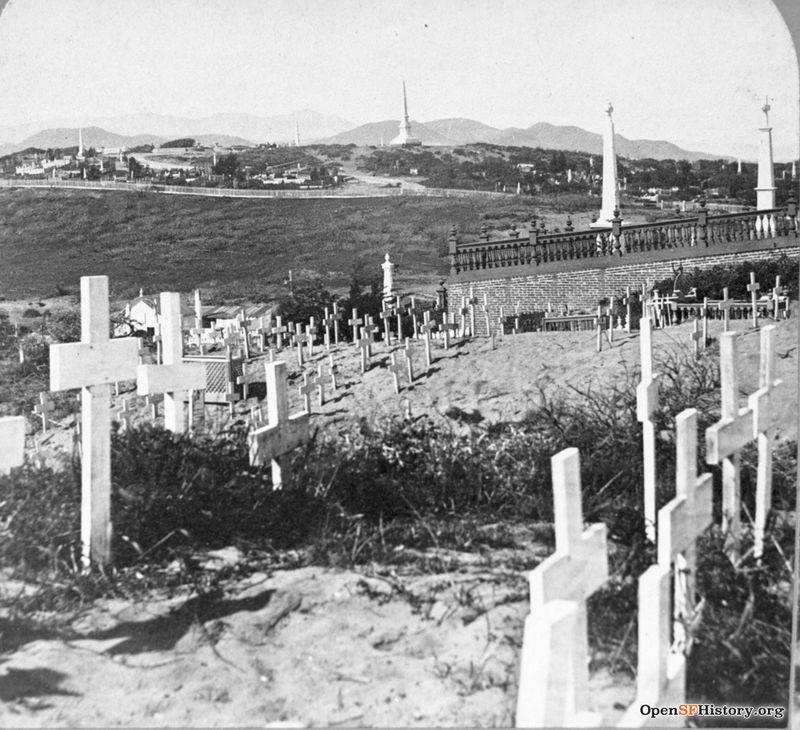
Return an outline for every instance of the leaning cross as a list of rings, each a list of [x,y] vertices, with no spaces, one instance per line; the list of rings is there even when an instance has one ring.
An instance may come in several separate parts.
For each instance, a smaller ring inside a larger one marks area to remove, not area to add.
[[[164,425],[166,429],[178,433],[186,432],[186,424],[183,404],[185,392],[191,389],[201,389],[206,387],[204,363],[199,362],[183,363],[183,340],[181,326],[180,294],[176,292],[162,292],[160,297],[161,320],[163,344],[162,365],[139,365],[137,375],[137,394],[142,395],[152,395],[156,393],[164,393]]]
[[[750,282],[747,287],[747,292],[748,290],[751,294],[752,316],[754,328],[758,326],[757,294],[761,286],[755,281],[755,273],[750,271]]]
[[[594,524],[584,531],[582,514],[579,453],[576,448],[569,448],[552,457],[556,551],[530,572],[530,612],[526,619],[521,661],[516,723],[518,727],[584,726],[599,724],[600,718],[590,712],[587,657],[588,649],[586,599],[605,583],[608,576],[606,524]]]
[[[645,525],[647,538],[654,543],[656,538],[656,469],[655,446],[655,424],[653,418],[658,406],[659,377],[653,374],[652,335],[652,322],[649,317],[642,317],[640,321],[640,339],[641,381],[637,388],[637,420],[642,423],[643,435],[643,480]]]
[[[272,461],[272,480],[274,489],[280,489],[283,483],[290,478],[290,467],[284,460],[285,455],[308,440],[309,422],[308,411],[289,416],[288,406],[286,364],[280,361],[266,364],[267,416],[268,425],[256,429],[249,434],[249,448],[250,464],[256,466]]]
[[[82,558],[85,565],[92,561],[102,564],[111,562],[111,531],[110,506],[111,498],[110,417],[111,383],[122,380],[134,380],[137,376],[138,340],[131,337],[113,340],[109,338],[110,319],[109,315],[108,278],[104,276],[81,277],[81,342],[50,345],[50,390],[54,391],[81,388],[83,429],[81,438],[82,442],[81,482],[82,486],[81,515]]]
[[[772,444],[774,431],[771,422],[770,406],[774,391],[783,382],[776,378],[775,341],[777,325],[768,325],[761,329],[760,356],[759,390],[749,396],[748,405],[753,410],[754,432],[758,445],[758,461],[754,529],[754,557],[759,561],[763,554],[764,534],[771,498],[772,472]]]
[[[740,533],[740,516],[741,508],[740,475],[741,457],[739,451],[753,439],[756,426],[753,409],[749,407],[740,410],[738,406],[739,387],[736,370],[737,350],[737,334],[732,332],[724,332],[720,338],[721,419],[706,430],[706,463],[711,464],[722,464],[722,530],[728,532],[730,539],[729,552],[734,556],[738,555],[738,544]]]

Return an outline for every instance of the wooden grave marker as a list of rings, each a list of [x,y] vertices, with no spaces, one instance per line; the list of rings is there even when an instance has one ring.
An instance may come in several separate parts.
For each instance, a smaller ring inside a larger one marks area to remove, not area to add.
[[[699,357],[701,350],[705,348],[705,340],[700,326],[700,322],[698,318],[694,318],[693,323],[693,328],[691,338],[694,344],[695,355]]]
[[[290,416],[288,408],[286,363],[280,361],[266,364],[267,406],[267,425],[250,432],[248,437],[250,464],[256,466],[271,462],[273,488],[279,489],[290,479],[290,469],[286,455],[293,450],[307,441],[309,437],[309,415],[307,411]]]
[[[109,336],[110,319],[109,314],[108,280],[106,276],[81,277],[81,342],[50,345],[50,390],[55,391],[81,388],[81,415],[83,424],[81,440],[82,463],[81,528],[82,556],[85,566],[92,562],[107,564],[111,561],[111,538],[112,528],[110,514],[111,477],[110,440],[110,420],[111,384],[118,380],[132,380],[137,379],[138,339],[131,337],[111,340]]]
[[[188,393],[188,420],[190,428],[194,428],[195,420],[199,420],[201,426],[205,426],[205,388],[200,389],[190,389]],[[196,419],[195,413],[199,406],[200,419]]]
[[[741,530],[741,490],[740,479],[741,461],[740,450],[755,437],[757,427],[752,407],[738,408],[739,391],[737,371],[737,333],[725,331],[720,338],[721,419],[706,429],[706,463],[722,465],[722,529],[728,532],[728,553],[734,559],[738,559],[738,546]]]
[[[405,369],[403,364],[397,361],[395,352],[391,352],[389,357],[390,363],[387,368],[392,374],[395,392],[399,395],[400,389],[400,376]]]
[[[361,318],[359,317],[357,309],[353,307],[352,312],[352,318],[347,320],[347,324],[352,327],[353,335],[353,344],[357,346],[359,339],[359,329],[361,325]]]
[[[324,317],[322,321],[324,328],[324,345],[328,353],[330,352],[331,338],[331,330],[334,324],[334,320],[329,311],[328,307],[324,307]]]
[[[490,320],[490,316],[487,296],[484,292],[484,299],[482,309],[484,315],[487,337],[491,337],[494,341],[494,335],[491,328]]]
[[[2,416],[0,420],[0,443],[2,447],[0,451],[0,475],[9,473],[12,468],[22,466],[24,459],[26,424],[24,416]]]
[[[723,300],[717,303],[717,309],[723,312],[723,332],[727,333],[730,329],[730,310],[734,305],[733,300],[730,300],[728,294],[728,286],[723,289]]]
[[[41,420],[42,424],[42,433],[45,434],[50,426],[50,415],[55,411],[55,406],[49,399],[49,395],[48,391],[43,391],[39,393],[39,403],[34,406],[33,411]]]
[[[412,294],[410,301],[409,313],[410,313],[412,318],[413,338],[418,340],[420,337],[418,326],[418,319],[415,298]]]
[[[530,572],[530,612],[525,621],[516,716],[516,727],[548,727],[599,726],[602,719],[591,711],[589,698],[588,649],[586,599],[605,583],[608,577],[607,528],[602,522],[583,530],[579,453],[576,448],[568,448],[551,457],[554,502],[556,551]]]
[[[304,362],[303,350],[303,346],[309,339],[308,335],[302,332],[302,325],[298,323],[295,326],[295,343],[297,348],[298,362],[299,366],[302,366]]]
[[[380,317],[383,321],[384,333],[384,343],[388,351],[391,348],[391,340],[390,321],[394,314],[394,308],[389,308],[385,300],[384,301]]]
[[[470,327],[470,336],[475,338],[476,326],[475,307],[478,303],[478,299],[474,294],[473,285],[470,285],[469,292],[469,296],[467,300],[467,303],[469,307]]]
[[[130,408],[130,398],[124,398],[121,407],[117,414],[117,419],[123,431],[129,431],[133,413]]]
[[[311,403],[311,395],[316,388],[316,377],[309,378],[308,373],[303,372],[303,382],[298,388],[299,394],[303,399],[305,412],[310,413]]]
[[[312,380],[312,381],[317,389],[318,395],[318,404],[321,408],[325,402],[325,396],[324,389],[325,385],[324,380],[324,363],[319,362],[316,376]]]
[[[332,314],[334,333],[334,343],[338,345],[339,343],[340,335],[339,331],[340,323],[343,318],[343,314],[338,308],[338,304],[334,300],[333,305],[333,310]]]
[[[281,316],[276,316],[276,325],[270,329],[270,334],[275,336],[276,347],[280,349],[283,347],[283,338],[288,331],[287,326],[283,325]]]
[[[316,340],[317,328],[314,317],[312,316],[308,325],[306,325],[306,331],[308,351],[308,357],[313,358],[313,348]]]
[[[776,377],[776,359],[775,348],[777,325],[767,325],[761,329],[760,350],[759,389],[748,397],[748,406],[753,410],[754,436],[757,440],[758,450],[757,480],[754,525],[754,556],[759,562],[763,555],[765,528],[771,503],[772,471],[772,455],[774,432],[771,423],[770,408],[775,391],[783,382]]]
[[[410,338],[405,338],[405,345],[404,349],[406,368],[406,373],[409,381],[409,385],[413,384],[414,379],[413,366],[413,362],[410,342]]]
[[[176,292],[162,292],[160,296],[161,319],[163,342],[162,365],[139,365],[137,369],[137,391],[139,395],[151,396],[157,393],[164,393],[164,427],[175,433],[183,433],[187,429],[183,403],[186,390],[205,388],[205,370],[203,364],[198,362],[182,362],[183,354],[183,340],[181,324],[180,294]]]
[[[358,345],[360,349],[360,359],[361,373],[364,374],[368,367],[371,356],[371,340],[366,327],[361,327],[362,335],[358,341]]]
[[[426,365],[429,370],[432,364],[431,351],[431,335],[433,331],[435,331],[437,326],[435,322],[430,322],[430,310],[425,310],[423,314],[423,324],[420,328],[420,330],[423,334],[425,342]]]
[[[637,388],[637,420],[642,423],[643,435],[643,465],[644,469],[643,480],[644,512],[647,538],[654,543],[656,539],[656,469],[655,446],[655,425],[653,418],[658,406],[659,376],[653,374],[652,339],[652,322],[647,316],[640,319],[640,345],[641,381]]]
[[[750,274],[750,282],[747,286],[747,290],[751,295],[752,319],[753,323],[753,327],[758,327],[758,309],[757,305],[758,297],[758,291],[760,290],[760,286],[755,279],[755,273],[751,271]]]
[[[401,299],[399,295],[396,297],[396,301],[394,309],[396,318],[396,322],[397,330],[396,335],[398,343],[402,341],[402,316]]]

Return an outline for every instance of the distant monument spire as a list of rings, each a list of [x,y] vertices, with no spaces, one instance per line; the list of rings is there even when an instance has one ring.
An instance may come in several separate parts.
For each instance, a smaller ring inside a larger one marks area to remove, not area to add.
[[[79,159],[84,159],[85,155],[83,142],[82,131],[82,127],[79,127],[79,137],[78,152],[76,157]]]
[[[793,180],[795,180],[797,176],[796,173],[796,161],[794,160],[792,161],[791,178]]]
[[[421,141],[413,137],[411,133],[411,125],[409,119],[405,81],[403,81],[403,118],[399,125],[399,135],[390,142],[391,145],[401,145],[406,146],[417,145],[421,145]]]
[[[295,146],[298,147],[300,146],[299,122],[296,118],[295,140]]]
[[[737,160],[737,174],[742,174],[742,163],[741,158],[740,156]]]
[[[757,210],[768,210],[775,207],[775,196],[776,190],[774,176],[772,141],[771,133],[772,129],[769,125],[769,118],[768,114],[771,108],[767,99],[762,109],[765,116],[765,125],[760,128],[757,188]]]
[[[610,101],[606,110],[607,118],[604,130],[603,149],[602,200],[601,209],[598,220],[594,223],[592,227],[608,227],[610,220],[614,218],[614,213],[619,207],[619,197],[617,183],[617,163],[615,150],[614,127],[612,115],[614,109]]]

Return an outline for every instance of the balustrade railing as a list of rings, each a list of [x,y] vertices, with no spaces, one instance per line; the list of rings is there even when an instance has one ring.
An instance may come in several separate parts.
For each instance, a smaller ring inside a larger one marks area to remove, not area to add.
[[[452,274],[493,269],[510,269],[521,266],[538,265],[577,260],[630,255],[652,251],[693,247],[702,248],[732,243],[798,235],[797,204],[791,199],[786,208],[709,216],[702,202],[697,216],[622,227],[618,214],[608,227],[549,234],[539,231],[533,224],[527,236],[521,237],[521,232],[514,227],[508,237],[492,240],[484,228],[477,241],[460,242],[454,228],[449,235],[449,251]]]

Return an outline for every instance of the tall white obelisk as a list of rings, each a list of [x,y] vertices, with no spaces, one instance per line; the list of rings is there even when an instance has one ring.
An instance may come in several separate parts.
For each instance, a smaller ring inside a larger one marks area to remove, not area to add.
[[[602,201],[600,214],[597,221],[591,227],[610,227],[610,220],[614,218],[614,212],[619,208],[619,199],[617,183],[617,164],[614,137],[614,126],[612,116],[613,108],[610,101],[606,110],[607,120],[604,130],[603,145]]]
[[[409,119],[405,81],[403,81],[403,118],[399,125],[399,134],[390,143],[390,145],[398,145],[405,146],[416,145],[421,145],[421,141],[413,137],[411,133],[411,125]]]
[[[776,190],[774,176],[773,154],[771,133],[772,129],[769,125],[768,113],[771,108],[767,100],[762,108],[765,115],[765,126],[760,128],[757,186],[755,189],[757,194],[757,210],[767,210],[775,208],[775,196]]]

